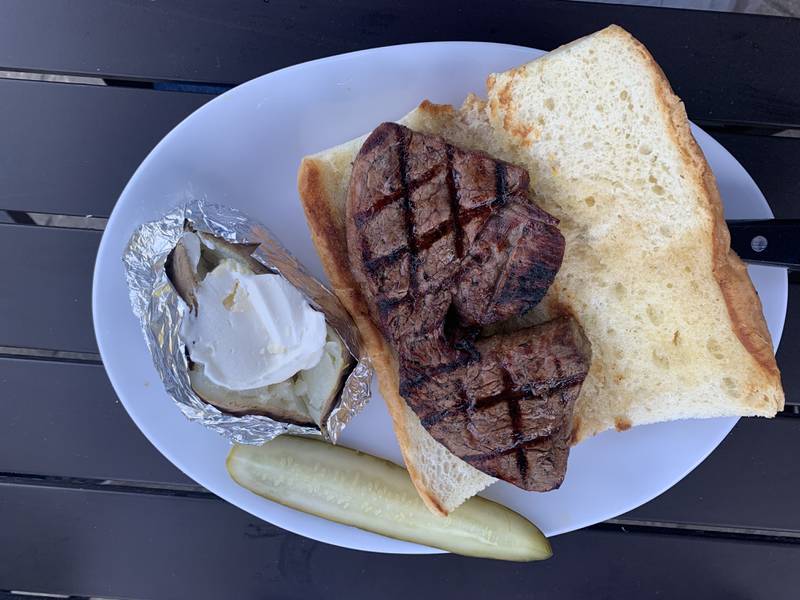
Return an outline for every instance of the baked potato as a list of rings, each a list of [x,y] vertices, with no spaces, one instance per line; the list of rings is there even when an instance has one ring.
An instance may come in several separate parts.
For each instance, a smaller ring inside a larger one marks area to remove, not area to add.
[[[328,323],[321,359],[311,368],[300,370],[284,381],[252,389],[236,390],[215,383],[205,374],[203,364],[193,361],[188,344],[186,349],[190,383],[195,393],[204,401],[226,412],[236,415],[254,414],[267,416],[278,421],[322,429],[328,417],[337,404],[344,381],[354,365],[354,360],[338,333]],[[167,275],[181,298],[196,316],[200,309],[195,291],[206,276],[225,261],[234,261],[239,267],[255,274],[274,273],[251,256],[256,246],[234,244],[205,232],[186,231],[167,259],[165,267]]]

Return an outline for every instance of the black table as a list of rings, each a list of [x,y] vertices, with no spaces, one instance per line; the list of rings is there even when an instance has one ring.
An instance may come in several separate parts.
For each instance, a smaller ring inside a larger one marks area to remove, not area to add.
[[[664,495],[620,518],[553,539],[555,557],[544,563],[519,565],[450,556],[390,556],[345,550],[289,534],[221,501],[179,473],[139,433],[115,397],[98,356],[90,316],[91,273],[102,226],[124,184],[145,155],[172,126],[220,92],[257,75],[301,61],[362,48],[426,40],[497,40],[547,49],[616,22],[647,44],[687,106],[690,117],[711,132],[753,175],[779,218],[800,218],[800,139],[774,134],[800,126],[800,20],[551,1],[497,0],[491,4],[448,0],[438,3],[290,0],[51,1],[7,0],[0,4],[0,69],[100,78],[67,83],[0,79],[0,368],[0,590],[127,598],[483,597],[493,593],[505,598],[796,598],[800,552],[800,468],[798,464],[800,385],[800,286],[793,276],[784,339],[778,355],[787,394],[787,410],[774,420],[744,419],[698,469]]]

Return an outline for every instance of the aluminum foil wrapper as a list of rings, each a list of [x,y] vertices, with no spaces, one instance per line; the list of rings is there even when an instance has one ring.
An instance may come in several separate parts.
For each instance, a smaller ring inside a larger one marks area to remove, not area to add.
[[[235,209],[197,199],[175,208],[160,219],[140,226],[132,236],[123,256],[132,308],[139,320],[156,368],[167,391],[187,418],[199,422],[236,443],[249,444],[262,444],[284,433],[321,436],[334,443],[349,420],[365,406],[371,396],[370,385],[374,371],[366,354],[362,353],[357,328],[337,298],[299,263],[267,228]],[[345,381],[339,400],[321,429],[282,422],[260,415],[231,415],[202,400],[191,388],[185,347],[179,335],[181,321],[189,308],[179,295],[167,276],[165,265],[168,256],[184,233],[186,224],[198,232],[206,232],[232,243],[241,244],[259,244],[251,256],[269,269],[282,275],[300,291],[314,308],[324,313],[328,324],[335,329],[357,362]]]

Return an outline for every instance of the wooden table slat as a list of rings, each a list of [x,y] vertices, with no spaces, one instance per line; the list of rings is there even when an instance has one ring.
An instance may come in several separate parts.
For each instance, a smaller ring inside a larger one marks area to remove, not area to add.
[[[800,487],[800,471],[796,456],[792,451],[800,437],[800,418],[783,417],[775,419],[745,418],[740,420],[726,439],[692,472],[662,495],[621,517],[642,522],[678,523],[701,528],[708,527],[759,530],[778,530],[800,534],[800,515],[796,509],[797,491]]]
[[[764,195],[777,218],[800,218],[800,160],[800,138],[734,134],[728,133],[712,132],[712,136],[724,146],[741,164],[755,181]]]
[[[126,183],[146,155],[170,129],[214,96],[208,95],[98,86],[72,85],[0,79],[0,96],[6,100],[4,111],[0,112],[0,131],[4,131],[4,140],[15,152],[0,153],[0,209],[76,215],[108,216]],[[715,137],[735,156],[755,179],[779,217],[800,217],[800,179],[796,166],[800,161],[800,139],[720,133],[713,133]]]
[[[0,561],[0,588],[109,597],[154,598],[285,598],[336,597],[401,599],[414,598],[484,598],[490,595],[512,600],[535,597],[554,599],[595,598],[736,598],[780,600],[792,598],[796,587],[795,567],[800,557],[800,545],[666,535],[588,530],[553,539],[555,558],[540,564],[518,564],[449,556],[401,556],[350,551],[308,540],[269,526],[231,506],[215,500],[181,498],[20,486],[0,486],[0,543],[8,560]]]
[[[121,480],[166,486],[177,484],[190,485],[194,483],[167,460],[149,443],[130,418],[116,396],[102,366],[54,362],[42,360],[0,358],[0,385],[5,399],[4,416],[0,423],[0,469],[1,473],[102,480]]]
[[[0,224],[0,250],[7,279],[0,294],[0,346],[11,346],[85,352],[97,352],[91,317],[91,295],[93,266],[101,235],[98,231],[62,229],[24,225]]]
[[[800,124],[800,71],[794,67],[800,60],[800,21],[786,18],[547,0],[499,0],[488,10],[485,4],[446,0],[434,4],[417,2],[342,0],[332,3],[324,0],[255,2],[248,0],[173,0],[169,2],[106,2],[102,0],[36,2],[8,0],[0,8],[0,68],[78,73],[85,75],[154,80],[173,80],[236,84],[274,70],[308,60],[366,48],[411,42],[445,40],[479,40],[525,45],[548,50],[614,23],[624,26],[647,45],[684,99],[694,119],[744,123]]]
[[[121,88],[0,79],[0,96],[3,100],[0,123],[4,146],[14,151],[0,153],[0,209],[76,215],[108,216],[123,188],[140,163],[161,138],[186,116],[213,97],[208,95]]]

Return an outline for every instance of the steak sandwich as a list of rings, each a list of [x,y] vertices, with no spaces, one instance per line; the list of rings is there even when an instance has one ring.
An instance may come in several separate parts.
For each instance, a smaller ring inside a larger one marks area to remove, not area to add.
[[[499,477],[533,491],[554,488],[563,478],[569,446],[601,431],[675,419],[742,415],[772,416],[783,407],[783,392],[761,306],[744,266],[731,250],[715,180],[691,133],[683,106],[646,49],[622,29],[613,26],[507,72],[489,75],[486,101],[471,95],[459,109],[425,102],[396,124],[382,124],[373,133],[304,159],[299,171],[299,189],[314,242],[333,288],[356,321],[376,371],[410,475],[429,509],[444,515]]]

